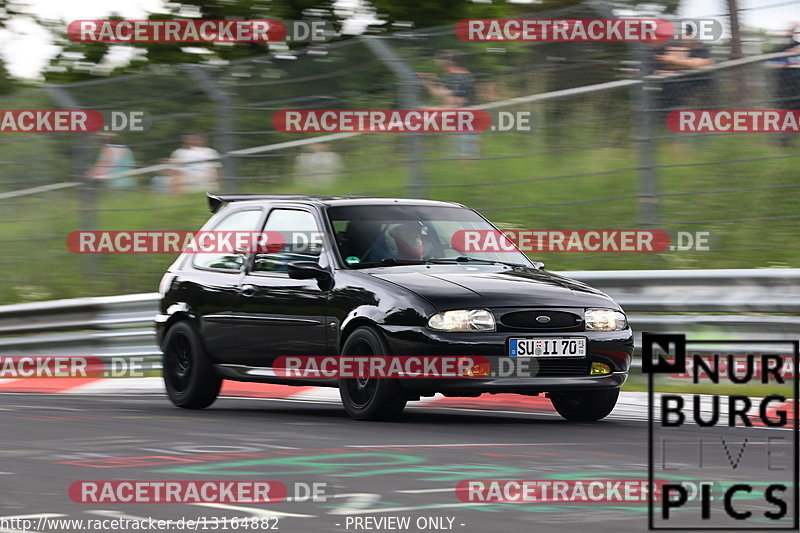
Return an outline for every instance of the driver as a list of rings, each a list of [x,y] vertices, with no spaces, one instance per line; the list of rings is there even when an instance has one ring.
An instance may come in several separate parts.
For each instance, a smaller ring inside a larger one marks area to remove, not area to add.
[[[427,235],[427,228],[420,222],[407,222],[399,225],[389,231],[387,242],[388,246],[393,253],[393,257],[400,259],[421,260],[425,252],[425,238]]]
[[[378,261],[389,258],[409,260],[421,260],[425,253],[425,246],[428,233],[428,228],[419,221],[411,221],[395,225],[385,230],[383,234],[378,237],[370,255],[370,261]]]

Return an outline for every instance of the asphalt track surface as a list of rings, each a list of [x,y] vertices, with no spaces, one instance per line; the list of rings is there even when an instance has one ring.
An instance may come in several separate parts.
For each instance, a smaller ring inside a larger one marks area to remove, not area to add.
[[[264,527],[253,529],[234,528],[222,518],[268,517],[266,524],[285,532],[326,531],[453,531],[476,532],[525,531],[644,531],[648,528],[646,502],[466,503],[455,496],[454,486],[464,479],[647,479],[647,425],[644,421],[611,419],[598,423],[570,423],[553,414],[410,407],[397,422],[360,422],[348,419],[340,405],[275,399],[222,397],[210,408],[199,412],[176,409],[161,395],[45,395],[5,393],[0,396],[0,517],[30,517],[38,526],[40,517],[68,519],[145,518],[174,521],[170,531],[186,531],[180,520],[207,520],[194,526],[199,531],[267,531]],[[325,483],[326,501],[287,501],[271,504],[85,504],[72,502],[67,489],[78,480],[239,480],[243,479],[276,480],[287,486],[290,496],[301,483]],[[765,480],[762,461],[746,459],[761,456],[769,438],[792,438],[792,432],[757,428],[737,428],[737,435],[748,438],[750,447],[736,470],[718,470],[716,478]],[[409,528],[393,529],[390,522],[377,522],[382,517],[411,517]],[[760,499],[740,501],[740,508],[760,513],[766,508]],[[732,430],[703,429],[704,439]],[[79,529],[47,527],[47,521],[38,531],[75,531]],[[681,436],[691,440],[696,427],[684,427]],[[688,479],[697,479],[697,471],[680,471]],[[356,528],[356,517],[372,520]],[[20,531],[6,524],[0,531]],[[731,451],[737,453],[740,445],[731,444]],[[763,520],[750,525],[771,525]]]

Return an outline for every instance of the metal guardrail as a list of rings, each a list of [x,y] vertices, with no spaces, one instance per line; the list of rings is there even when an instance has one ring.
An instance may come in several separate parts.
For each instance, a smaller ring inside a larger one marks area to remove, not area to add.
[[[609,294],[622,305],[637,336],[643,331],[660,332],[684,332],[691,338],[737,339],[754,340],[751,349],[758,349],[757,341],[763,339],[796,340],[800,335],[800,269],[741,269],[733,270],[621,271],[586,271],[564,272],[559,274],[582,281]],[[160,351],[155,342],[153,319],[157,310],[158,292],[118,296],[72,299],[0,306],[0,355],[91,355],[99,357],[143,357],[157,368]]]
[[[123,356],[143,356],[152,360],[160,357],[160,351],[156,345],[153,324],[159,298],[158,292],[118,296],[70,299],[0,306],[0,352],[4,355],[92,355],[100,357]]]

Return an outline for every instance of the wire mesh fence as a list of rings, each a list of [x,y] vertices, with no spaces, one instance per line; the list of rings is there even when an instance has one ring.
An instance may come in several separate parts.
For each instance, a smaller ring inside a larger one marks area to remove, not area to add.
[[[22,91],[0,102],[4,109],[78,108],[145,111],[153,122],[146,132],[120,133],[113,143],[127,147],[133,158],[122,171],[125,181],[90,179],[105,141],[100,135],[5,134],[0,140],[0,203],[3,209],[0,243],[7,283],[0,291],[0,303],[153,290],[174,255],[76,255],[66,249],[65,238],[73,230],[193,230],[208,217],[204,194],[170,186],[172,159],[187,133],[201,133],[220,155],[220,180],[211,187],[226,192],[293,193],[387,196],[417,196],[458,202],[479,209],[502,228],[554,229],[663,229],[672,233],[708,231],[710,251],[670,251],[659,254],[582,253],[533,254],[554,270],[650,268],[740,268],[796,265],[799,249],[793,238],[798,228],[798,146],[790,137],[768,134],[673,133],[666,126],[666,114],[675,109],[745,109],[798,108],[800,69],[774,55],[729,62],[687,73],[660,73],[649,65],[657,51],[627,43],[487,43],[458,41],[451,27],[364,37],[220,65],[159,67],[140,74]],[[490,131],[480,135],[363,133],[320,136],[275,131],[271,116],[284,109],[403,109],[441,106],[441,101],[427,88],[428,73],[442,75],[438,60],[443,51],[456,56],[472,77],[471,107],[530,113],[531,131]],[[588,18],[600,16],[585,6],[536,15],[542,18]],[[67,187],[18,197],[9,192],[55,184]]]

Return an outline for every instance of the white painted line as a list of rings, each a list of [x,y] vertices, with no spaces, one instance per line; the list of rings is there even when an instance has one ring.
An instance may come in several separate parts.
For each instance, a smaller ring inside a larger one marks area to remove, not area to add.
[[[419,494],[430,493],[455,492],[454,486],[449,488],[427,489],[420,489],[400,490],[394,492],[401,493]]]
[[[156,393],[165,394],[165,386],[162,378],[158,377],[148,377],[146,378],[130,378],[102,379],[72,388],[66,391],[67,394],[124,394],[147,393]]]
[[[344,514],[350,515],[363,514],[374,514],[390,512],[423,511],[430,509],[450,508],[469,507],[495,504],[495,502],[474,502],[472,503],[456,503],[432,504],[416,506],[398,507],[388,507],[382,508],[371,507],[367,509],[346,509]],[[333,515],[338,514],[335,510],[328,513]]]
[[[420,447],[423,448],[427,447],[429,448],[444,447],[448,448],[455,447],[481,447],[485,446],[500,447],[511,447],[528,446],[545,445],[542,443],[470,443],[467,444],[460,443],[456,444],[391,444],[369,445],[346,445],[345,448],[416,448]],[[585,445],[585,443],[574,443],[577,444]],[[546,445],[553,445],[555,444],[549,443]]]
[[[313,401],[318,401],[334,403],[338,403],[341,401],[339,391],[337,388],[325,387],[314,387],[291,395],[291,399],[303,401],[307,399]]]
[[[250,513],[252,516],[265,518],[272,517],[295,517],[299,518],[316,517],[316,515],[290,513],[267,509],[237,505],[233,505],[216,503],[194,503],[193,505],[212,508]]]

